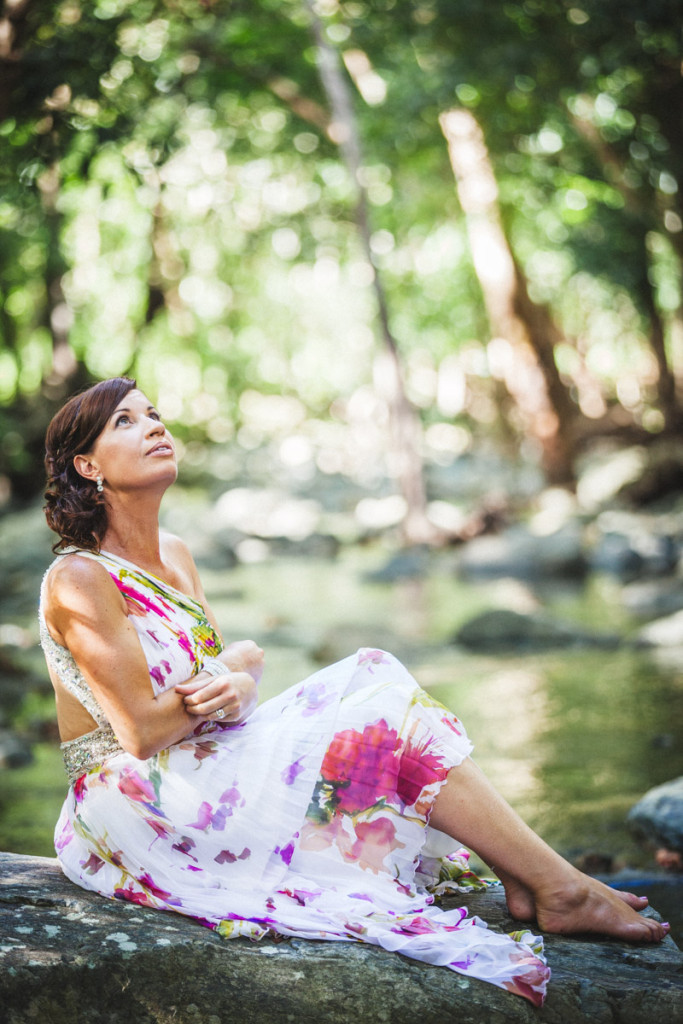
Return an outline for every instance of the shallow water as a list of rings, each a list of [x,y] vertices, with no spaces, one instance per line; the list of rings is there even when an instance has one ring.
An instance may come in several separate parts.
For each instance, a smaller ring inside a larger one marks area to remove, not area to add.
[[[549,612],[595,628],[628,634],[637,624],[621,609],[617,584],[607,579],[593,579],[582,589],[555,588],[540,597],[511,580],[474,586],[456,578],[450,553],[435,554],[426,577],[387,584],[366,582],[366,573],[383,565],[389,554],[378,547],[347,549],[334,562],[289,557],[229,569],[201,568],[206,591],[227,640],[250,636],[266,649],[266,667],[261,693],[266,699],[323,665],[365,646],[389,648],[405,662],[423,686],[460,716],[475,744],[475,758],[507,798],[549,842],[573,860],[587,854],[599,856],[603,870],[625,867],[653,872],[652,852],[634,839],[624,822],[629,808],[649,788],[683,773],[683,665],[631,649],[608,651],[588,649],[505,656],[466,653],[451,642],[456,628],[479,610],[501,604],[522,610],[537,602]],[[31,766],[2,773],[0,780],[0,849],[52,856],[51,832],[66,788],[56,743],[40,743]]]

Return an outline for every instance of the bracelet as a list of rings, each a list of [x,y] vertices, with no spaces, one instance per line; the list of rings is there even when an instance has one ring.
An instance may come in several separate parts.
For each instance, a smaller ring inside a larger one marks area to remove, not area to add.
[[[214,657],[208,657],[203,663],[200,670],[206,672],[212,676],[218,676],[230,673],[230,669],[219,659]]]

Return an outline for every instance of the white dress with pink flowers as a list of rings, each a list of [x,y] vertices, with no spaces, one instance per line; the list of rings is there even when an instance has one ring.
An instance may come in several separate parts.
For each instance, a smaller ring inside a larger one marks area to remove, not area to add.
[[[467,869],[466,854],[449,838],[427,826],[431,806],[448,772],[468,755],[472,746],[459,719],[422,691],[407,670],[389,653],[364,648],[260,706],[241,726],[205,722],[184,739],[144,761],[124,752],[68,651],[50,637],[41,611],[41,638],[48,664],[97,721],[97,731],[62,746],[71,783],[55,833],[56,852],[68,878],[105,896],[192,916],[224,936],[262,937],[270,933],[309,938],[368,942],[499,985],[540,1005],[549,975],[539,939],[528,932],[502,935],[460,909],[444,911],[435,906],[435,893],[478,888],[483,884]],[[125,560],[105,553],[78,552],[102,563],[123,595],[149,665],[151,685],[158,694],[200,671],[203,660],[219,652],[222,646],[198,602]]]

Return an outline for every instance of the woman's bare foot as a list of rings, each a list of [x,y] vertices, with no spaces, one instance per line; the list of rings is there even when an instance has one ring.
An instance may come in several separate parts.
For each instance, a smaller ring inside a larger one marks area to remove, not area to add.
[[[531,891],[516,878],[499,869],[495,869],[498,876],[504,887],[508,909],[512,917],[519,921],[529,922],[536,918],[536,905]]]
[[[619,892],[588,876],[581,875],[577,870],[575,880],[563,886],[537,890],[534,895],[537,921],[541,930],[554,933],[569,934],[586,932],[597,933],[632,942],[658,942],[664,939],[669,931],[669,925],[639,915],[637,911],[646,905],[643,899],[632,894]]]
[[[526,922],[533,921],[537,916],[536,902],[530,889],[513,876],[498,869],[497,874],[505,889],[507,906],[512,917],[517,920]],[[629,892],[609,889],[609,892],[625,903],[636,911],[644,910],[648,905],[648,899]]]

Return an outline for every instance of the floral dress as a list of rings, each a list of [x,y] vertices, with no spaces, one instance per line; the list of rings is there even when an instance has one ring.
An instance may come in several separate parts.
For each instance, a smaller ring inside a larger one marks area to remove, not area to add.
[[[268,934],[367,942],[498,985],[541,1004],[549,975],[539,939],[528,932],[500,935],[461,908],[444,911],[435,905],[435,894],[484,886],[467,868],[466,854],[449,837],[427,826],[431,806],[449,771],[467,756],[472,748],[460,720],[421,690],[407,670],[389,653],[368,648],[324,669],[263,704],[241,725],[204,722],[184,739],[142,761],[123,750],[69,652],[55,642],[47,630],[41,606],[41,640],[50,669],[98,722],[96,731],[62,745],[71,784],[55,832],[55,847],[65,875],[79,885],[107,896],[188,915],[225,936],[263,937]],[[157,695],[199,671],[204,660],[220,652],[221,644],[198,602],[129,562],[107,553],[78,552],[103,564],[124,598],[148,662],[151,685]]]

